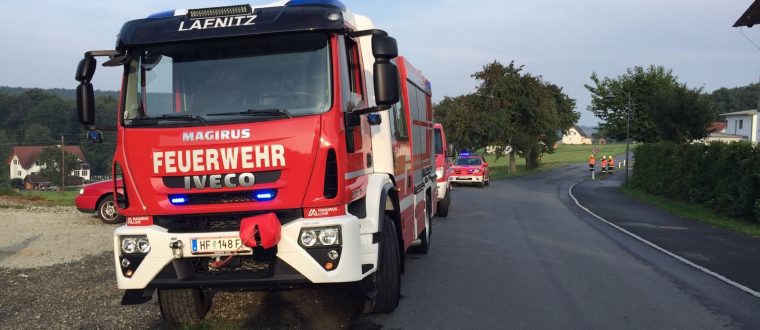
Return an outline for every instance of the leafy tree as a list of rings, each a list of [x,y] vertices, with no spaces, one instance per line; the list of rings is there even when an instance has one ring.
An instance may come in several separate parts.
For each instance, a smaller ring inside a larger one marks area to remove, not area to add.
[[[584,85],[592,93],[592,101],[589,110],[602,120],[600,127],[608,136],[621,141],[626,137],[629,96],[632,104],[630,111],[630,136],[633,140],[645,142],[667,141],[686,142],[704,138],[709,134],[708,130],[709,124],[716,116],[711,100],[702,93],[702,89],[693,89],[678,81],[671,71],[661,66],[652,66],[645,68],[638,66],[628,69],[626,73],[615,78],[600,79],[595,72],[591,74],[592,85]],[[617,97],[611,100],[604,98],[611,93]]]
[[[45,165],[41,169],[40,174],[55,185],[63,188],[64,186],[62,179],[62,170],[65,170],[67,177],[69,172],[78,166],[78,161],[76,156],[72,153],[68,152],[64,152],[64,168],[61,167],[61,159],[62,155],[60,147],[49,147],[44,149],[40,156],[40,163]]]
[[[434,107],[435,116],[437,121],[444,125],[447,135],[447,142],[458,150],[468,149],[473,150],[481,148],[487,143],[489,136],[485,123],[489,122],[487,115],[480,105],[480,99],[474,95],[471,94],[454,97],[446,97]]]
[[[9,182],[10,170],[9,166],[6,161],[10,155],[12,150],[12,141],[4,130],[0,130],[0,184],[7,183]]]
[[[732,88],[721,88],[714,91],[710,94],[710,98],[715,105],[715,110],[717,114],[719,114],[740,111],[757,108],[760,101],[760,84],[754,83],[747,86]]]
[[[546,82],[539,76],[523,73],[523,66],[516,66],[512,61],[507,67],[495,60],[473,75],[480,83],[476,94],[482,98],[484,107],[490,113],[489,140],[491,144],[512,146],[515,152],[524,155],[527,168],[532,169],[539,167],[540,155],[544,152],[554,152],[553,146],[560,138],[559,134],[567,131],[579,118],[580,114],[574,110],[576,102],[563,93],[560,87]],[[510,156],[510,169],[516,170],[514,151]]]

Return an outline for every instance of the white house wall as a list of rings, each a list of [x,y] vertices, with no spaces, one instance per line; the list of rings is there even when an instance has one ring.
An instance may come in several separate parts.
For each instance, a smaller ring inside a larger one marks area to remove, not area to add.
[[[727,127],[725,133],[728,134],[745,136],[753,142],[757,142],[757,128],[756,119],[752,120],[757,116],[744,115],[740,116],[726,116]],[[739,121],[742,121],[741,129],[739,126]]]

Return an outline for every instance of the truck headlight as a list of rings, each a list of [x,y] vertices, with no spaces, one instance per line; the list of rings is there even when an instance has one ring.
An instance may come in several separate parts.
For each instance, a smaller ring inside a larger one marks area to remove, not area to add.
[[[317,235],[315,231],[311,230],[305,230],[305,232],[302,228],[302,231],[300,235],[300,241],[302,245],[306,247],[310,247],[314,246],[317,242]]]
[[[84,193],[84,189],[83,188],[79,190],[79,195],[85,194]]]
[[[340,226],[329,226],[331,227],[311,228],[305,228],[301,229],[299,243],[306,248],[316,248],[325,247],[340,246],[341,240]]]
[[[146,254],[150,251],[151,247],[151,246],[147,238],[141,238],[137,240],[137,250],[141,253],[146,253]]]
[[[321,230],[319,234],[319,240],[322,246],[330,246],[334,245],[339,242],[338,241],[338,237],[339,231],[337,228],[333,227],[334,228],[329,228]]]
[[[436,175],[437,179],[439,179],[443,177],[444,173],[444,168],[440,167],[438,168],[436,168]]]
[[[151,249],[149,241],[146,236],[126,236],[121,238],[121,249],[124,254],[147,254]]]

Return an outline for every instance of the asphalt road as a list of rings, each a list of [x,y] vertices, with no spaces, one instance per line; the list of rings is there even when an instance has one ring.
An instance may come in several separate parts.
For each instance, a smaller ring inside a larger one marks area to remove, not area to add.
[[[613,229],[579,209],[569,197],[568,188],[588,173],[579,165],[519,178],[496,182],[487,188],[456,187],[449,217],[435,220],[431,251],[427,256],[407,258],[407,272],[402,278],[402,303],[393,314],[358,317],[353,324],[356,328],[415,329],[431,328],[454,329],[510,329],[515,328],[544,329],[711,329],[760,327],[760,300],[679,262]]]

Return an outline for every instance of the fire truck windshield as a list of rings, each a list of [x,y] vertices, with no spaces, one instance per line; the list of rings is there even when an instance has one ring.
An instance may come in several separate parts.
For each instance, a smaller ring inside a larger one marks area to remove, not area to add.
[[[181,43],[129,50],[133,58],[127,71],[124,108],[122,112],[123,124],[128,127],[180,126],[209,125],[223,123],[279,119],[323,113],[329,109],[332,103],[329,47],[327,35],[322,33],[297,34]]]

